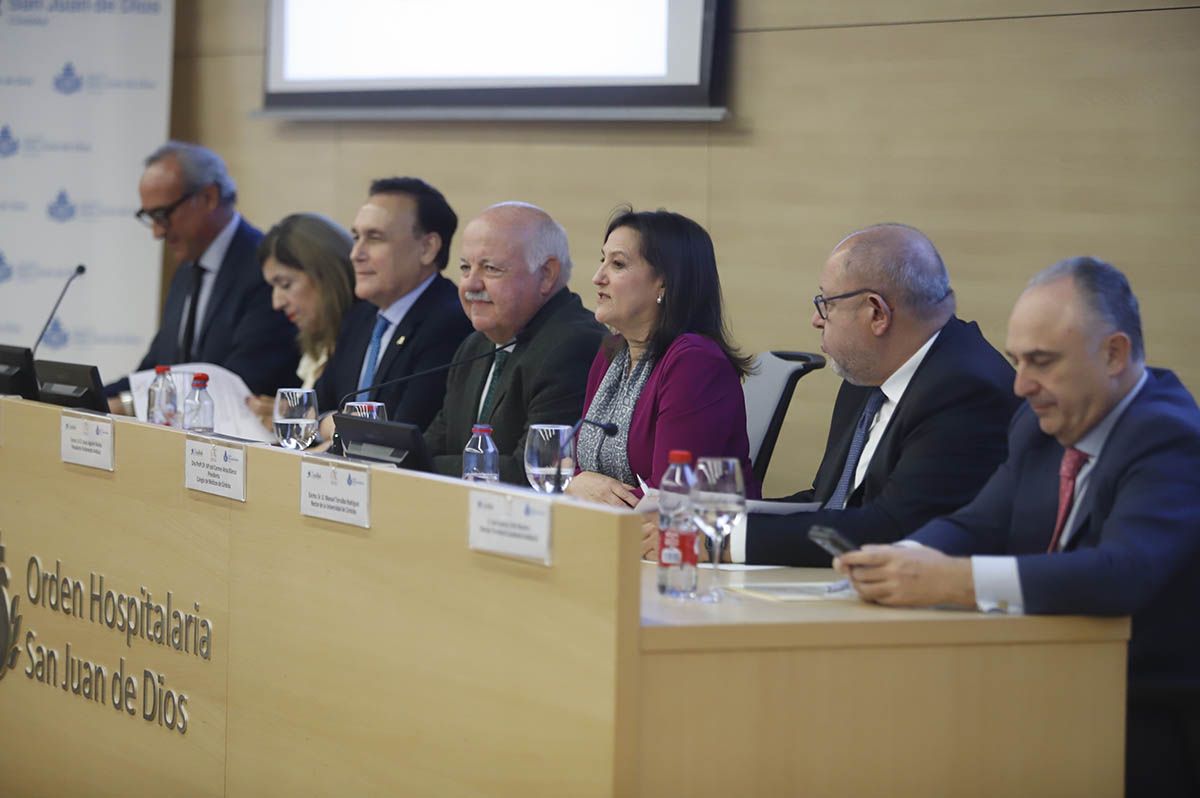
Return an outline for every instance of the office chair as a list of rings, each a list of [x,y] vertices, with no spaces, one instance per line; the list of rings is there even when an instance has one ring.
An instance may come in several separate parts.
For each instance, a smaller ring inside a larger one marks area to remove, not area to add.
[[[743,389],[747,411],[747,427],[752,468],[755,478],[762,484],[789,405],[797,383],[803,375],[826,366],[825,358],[815,353],[788,351],[771,351],[762,353],[755,359],[756,371],[744,380]]]

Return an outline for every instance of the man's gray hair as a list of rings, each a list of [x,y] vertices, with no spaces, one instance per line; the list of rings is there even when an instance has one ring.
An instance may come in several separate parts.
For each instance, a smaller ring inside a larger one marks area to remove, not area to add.
[[[523,209],[531,212],[532,218],[529,227],[529,233],[524,249],[529,270],[533,272],[552,257],[560,263],[560,283],[565,285],[569,280],[572,267],[567,234],[563,227],[541,208],[530,203],[518,201],[506,201],[491,206],[486,210],[507,209]]]
[[[236,203],[237,195],[236,184],[229,174],[223,159],[212,150],[196,144],[172,140],[155,150],[145,161],[146,168],[171,156],[179,165],[183,180],[183,188],[186,193],[195,192],[213,183],[218,187],[221,205],[232,205]]]
[[[925,235],[911,226],[895,223],[887,223],[872,226],[856,232],[842,240],[850,244],[844,263],[846,271],[865,282],[863,287],[885,292],[885,299],[902,304],[921,317],[936,317],[941,312],[954,313],[955,306],[948,272],[937,249]]]
[[[1037,273],[1029,282],[1027,288],[1049,283],[1066,278],[1071,278],[1087,308],[1096,318],[1115,331],[1124,333],[1130,338],[1132,359],[1136,362],[1143,362],[1145,357],[1144,342],[1138,301],[1126,277],[1120,270],[1108,263],[1089,256],[1081,256],[1065,259]]]

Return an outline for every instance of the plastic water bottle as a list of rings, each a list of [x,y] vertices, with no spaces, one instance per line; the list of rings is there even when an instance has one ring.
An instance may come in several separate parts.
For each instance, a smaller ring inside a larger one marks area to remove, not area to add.
[[[462,478],[470,481],[495,482],[499,481],[499,452],[491,436],[492,426],[484,424],[475,424],[472,429],[472,435],[463,452],[463,461]]]
[[[671,450],[669,454],[669,465],[659,484],[659,549],[657,583],[660,594],[681,598],[690,598],[696,595],[698,575],[698,537],[690,494],[696,481],[691,453],[685,450]]]
[[[178,415],[178,398],[174,380],[170,373],[170,367],[166,365],[158,365],[155,369],[156,375],[148,390],[147,401],[147,418],[150,423],[168,426],[177,426],[179,422]]]
[[[206,373],[198,372],[193,375],[192,388],[184,401],[183,408],[183,430],[202,433],[211,433],[214,429],[214,405],[212,397],[208,393],[207,386],[209,377]]]

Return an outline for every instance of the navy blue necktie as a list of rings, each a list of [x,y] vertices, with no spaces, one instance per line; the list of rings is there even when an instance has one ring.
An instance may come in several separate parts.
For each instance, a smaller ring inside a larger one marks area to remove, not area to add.
[[[387,318],[382,315],[378,315],[376,321],[369,347],[366,355],[364,367],[361,374],[358,386],[359,391],[372,385],[377,368],[382,340],[385,333],[390,324]]]
[[[182,338],[180,346],[180,362],[190,362],[194,359],[192,351],[195,334],[200,291],[206,269],[197,262],[192,264],[192,278],[188,309],[185,318]]]
[[[834,491],[829,500],[824,504],[825,509],[844,509],[851,492],[855,473],[865,445],[872,422],[886,398],[881,389],[875,388],[868,398],[854,431],[844,468]]]

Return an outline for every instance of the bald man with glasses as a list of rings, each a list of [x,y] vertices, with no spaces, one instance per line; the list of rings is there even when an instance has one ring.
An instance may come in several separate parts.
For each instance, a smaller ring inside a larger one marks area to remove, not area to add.
[[[812,487],[780,501],[816,503],[820,509],[783,515],[751,513],[746,526],[733,532],[726,555],[735,562],[828,567],[832,557],[806,538],[811,526],[832,526],[856,544],[894,542],[929,520],[954,510],[971,500],[1006,455],[1006,429],[1019,401],[1012,394],[1013,369],[983,337],[976,324],[957,319],[955,298],[944,263],[931,241],[918,230],[891,223],[854,232],[837,245],[823,267],[811,325],[821,333],[821,347],[842,383],[835,403],[825,452]]]
[[[299,384],[295,371],[299,360],[295,327],[271,304],[271,288],[263,281],[255,252],[263,235],[236,212],[236,187],[219,155],[199,145],[171,141],[148,156],[138,188],[142,206],[135,215],[163,244],[176,268],[164,305],[161,326],[137,370],[189,362],[207,362],[225,367],[241,376],[253,393],[273,395],[278,388]],[[111,412],[132,413],[132,399],[127,376],[105,387]]]

